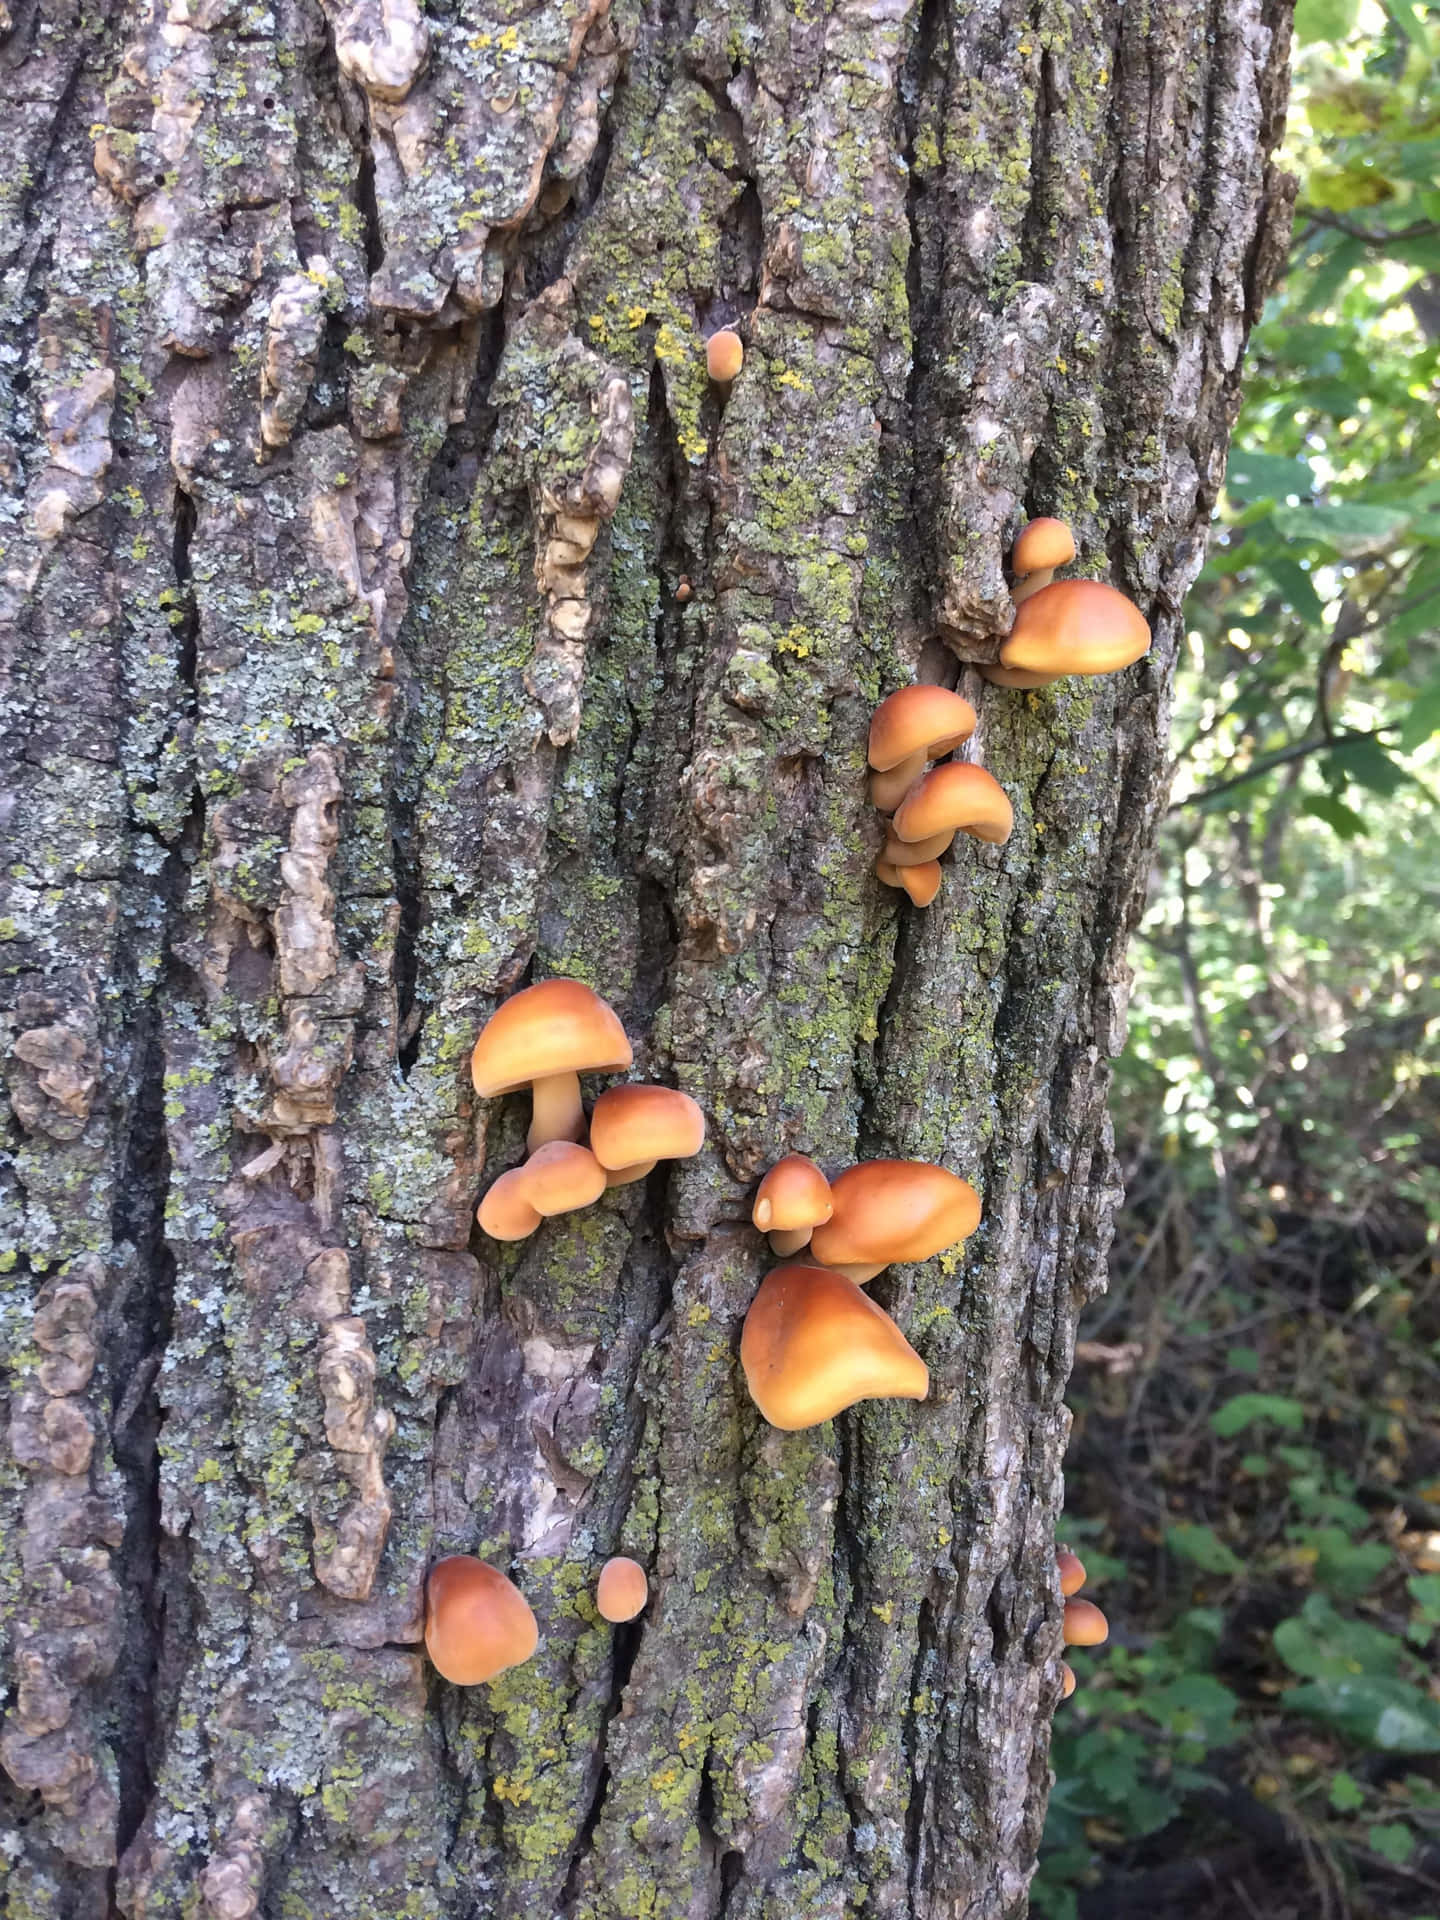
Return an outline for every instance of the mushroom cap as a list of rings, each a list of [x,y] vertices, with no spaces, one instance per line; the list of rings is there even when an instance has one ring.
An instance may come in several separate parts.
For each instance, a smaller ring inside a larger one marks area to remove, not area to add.
[[[710,379],[721,384],[729,383],[737,377],[743,365],[744,349],[739,335],[732,329],[720,329],[710,336],[706,343],[707,371]]]
[[[1083,1599],[1067,1599],[1064,1606],[1063,1637],[1065,1645],[1086,1647],[1102,1644],[1108,1637],[1108,1623],[1104,1614],[1094,1603]]]
[[[914,785],[894,815],[892,828],[899,840],[919,843],[948,830],[964,831],[977,838],[996,845],[1008,839],[1013,827],[1013,807],[1004,790],[988,771],[970,763],[950,762],[934,768]]]
[[[769,1169],[757,1188],[752,1213],[752,1222],[761,1232],[791,1232],[821,1224],[830,1218],[833,1209],[829,1183],[819,1166],[806,1155],[792,1152]]]
[[[928,1391],[928,1370],[890,1317],[845,1276],[813,1265],[794,1263],[775,1268],[764,1280],[747,1314],[739,1350],[749,1392],[764,1418],[774,1427],[790,1432],[817,1425],[863,1398],[890,1397],[923,1399]]]
[[[590,1119],[590,1149],[602,1168],[616,1170],[647,1161],[690,1157],[699,1152],[704,1142],[705,1124],[703,1111],[691,1097],[678,1090],[660,1086],[629,1084],[608,1089],[596,1100]]]
[[[831,1184],[834,1212],[830,1221],[816,1229],[811,1242],[814,1258],[831,1265],[863,1265],[922,1260],[967,1238],[980,1221],[980,1201],[971,1185],[944,1168],[926,1163],[898,1160],[875,1160],[850,1167]]]
[[[629,1069],[633,1057],[631,1045],[615,1012],[591,988],[573,979],[555,978],[523,990],[501,1004],[481,1032],[472,1054],[472,1078],[476,1092],[485,1097],[497,1096],[549,1076],[567,1072],[614,1072]]]
[[[648,1599],[648,1580],[644,1569],[634,1559],[618,1556],[607,1561],[599,1576],[596,1592],[596,1606],[603,1618],[613,1623],[622,1623],[634,1619],[643,1611]]]
[[[1067,1598],[1078,1592],[1085,1582],[1086,1571],[1080,1558],[1066,1547],[1057,1550],[1056,1558],[1062,1594]]]
[[[947,689],[927,684],[904,687],[886,697],[874,711],[869,729],[868,762],[877,771],[887,771],[915,753],[924,751],[928,758],[940,757],[970,737],[978,721],[974,708],[965,698]]]
[[[507,1242],[527,1238],[538,1229],[542,1217],[529,1199],[525,1177],[525,1168],[521,1166],[502,1174],[490,1187],[482,1198],[477,1214],[478,1225],[493,1239]]]
[[[1048,585],[1024,601],[1017,610],[1015,622],[1000,651],[1000,663],[1004,668],[1045,675],[1094,675],[1116,672],[1139,659],[1151,646],[1151,629],[1137,607],[1114,587],[1092,580],[1065,580]]]
[[[875,871],[882,884],[905,891],[915,906],[923,908],[931,904],[939,890],[943,875],[938,860],[932,859],[895,864],[883,856],[877,860]]]
[[[425,1640],[430,1659],[442,1676],[456,1685],[478,1685],[529,1659],[539,1644],[536,1619],[523,1594],[502,1572],[471,1555],[452,1555],[435,1562],[427,1578]]]
[[[1076,1689],[1076,1677],[1072,1668],[1066,1663],[1062,1662],[1060,1671],[1062,1687],[1061,1696],[1062,1700],[1069,1699]]]
[[[1076,548],[1072,531],[1063,521],[1043,515],[1028,523],[1017,538],[1012,551],[1012,570],[1017,576],[1044,569],[1053,569],[1067,564],[1075,558]]]
[[[605,1170],[591,1150],[567,1141],[556,1141],[540,1146],[517,1171],[523,1179],[525,1198],[538,1214],[548,1217],[591,1205],[606,1189]]]

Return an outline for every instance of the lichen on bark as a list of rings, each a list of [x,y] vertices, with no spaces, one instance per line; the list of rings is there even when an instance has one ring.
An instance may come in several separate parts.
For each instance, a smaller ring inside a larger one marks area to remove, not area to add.
[[[1127,10],[928,1],[467,1],[450,12],[399,0],[141,0],[96,11],[36,0],[6,41],[13,164],[0,201],[11,356],[0,367],[5,653],[5,1139],[0,1171],[0,1895],[2,1920],[283,1916],[1020,1916],[1043,1815],[1060,1622],[1052,1559],[1074,1315],[1101,1281],[1116,1186],[1103,1107],[1160,786],[1168,678],[1234,411],[1244,339],[1284,240],[1288,190],[1270,162],[1285,99],[1285,0]],[[769,1431],[743,1393],[735,1345],[767,1253],[748,1221],[754,1179],[792,1148],[836,1167],[883,1152],[943,1161],[984,1191],[984,1224],[967,1248],[876,1283],[932,1370],[929,1401],[865,1406],[810,1434]],[[707,1110],[706,1150],[502,1250],[473,1227],[479,1190],[523,1153],[523,1102],[473,1099],[467,1053],[501,996],[551,972],[587,979],[622,1012],[642,1075],[682,1086]],[[1010,843],[958,849],[926,914],[877,885],[863,740],[875,699],[915,675],[959,684],[982,714],[973,748],[1016,803]],[[1014,694],[971,672],[1004,632],[1006,543],[1029,511],[1068,517],[1088,570],[1113,578],[1154,620],[1153,653],[1119,678]],[[468,1694],[438,1682],[418,1651],[425,1566],[442,1551],[482,1552],[519,1580],[542,1625],[535,1660]],[[650,1570],[647,1614],[617,1632],[595,1613],[594,1574],[618,1551]],[[704,336],[725,324],[745,334],[745,370],[728,391],[706,380]]]

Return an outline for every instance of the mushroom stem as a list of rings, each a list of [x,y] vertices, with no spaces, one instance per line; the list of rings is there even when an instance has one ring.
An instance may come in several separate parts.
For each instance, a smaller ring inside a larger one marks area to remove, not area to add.
[[[871,778],[871,798],[874,805],[880,812],[892,812],[900,803],[911,785],[923,772],[927,764],[926,749],[922,747],[883,772],[873,772]]]
[[[1042,674],[1021,669],[1009,668],[997,663],[987,663],[979,665],[979,670],[987,682],[1005,687],[1031,690],[1052,684],[1060,676],[1056,674]]]
[[[1013,604],[1018,605],[1052,582],[1055,570],[1051,567],[1038,569],[1018,577],[1012,589],[1011,596]]]
[[[636,1182],[644,1178],[654,1167],[657,1163],[655,1159],[650,1159],[616,1169],[607,1169],[606,1176],[607,1187],[615,1187]]]
[[[888,1262],[881,1262],[872,1264],[858,1263],[825,1263],[832,1271],[842,1274],[858,1285],[864,1285],[884,1270]]]
[[[791,1230],[775,1231],[769,1234],[769,1242],[773,1252],[782,1258],[790,1256],[809,1244],[813,1230],[810,1226]]]
[[[581,1100],[578,1076],[573,1070],[535,1079],[532,1084],[532,1120],[527,1136],[527,1148],[532,1153],[538,1148],[553,1142],[578,1140],[584,1128],[584,1110]]]

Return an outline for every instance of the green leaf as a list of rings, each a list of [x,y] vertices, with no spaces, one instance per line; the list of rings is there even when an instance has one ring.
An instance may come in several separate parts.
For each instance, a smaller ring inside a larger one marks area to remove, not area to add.
[[[1386,12],[1414,46],[1428,57],[1433,54],[1428,34],[1411,0],[1381,0]]]
[[[1407,1579],[1407,1589],[1426,1623],[1440,1624],[1440,1574],[1415,1574]]]
[[[1404,1650],[1399,1639],[1383,1630],[1340,1614],[1324,1595],[1309,1595],[1300,1614],[1280,1623],[1272,1633],[1275,1649],[1290,1670],[1304,1679],[1341,1681],[1360,1673],[1395,1676]]]
[[[1405,785],[1409,777],[1378,742],[1367,738],[1352,742],[1340,742],[1324,756],[1329,766],[1340,770],[1350,780],[1369,791],[1388,797]]]
[[[1366,1794],[1350,1773],[1342,1770],[1333,1775],[1329,1790],[1329,1800],[1331,1807],[1340,1812],[1355,1811],[1364,1804]]]
[[[1344,840],[1353,839],[1365,830],[1366,823],[1363,817],[1333,795],[1325,794],[1309,794],[1301,802],[1301,810],[1325,822]]]
[[[1344,558],[1387,547],[1409,525],[1410,515],[1397,508],[1349,501],[1291,507],[1278,505],[1272,514],[1276,526],[1291,539],[1327,545]]]
[[[1319,41],[1342,41],[1354,30],[1359,10],[1359,0],[1297,0],[1294,17],[1294,33],[1297,44],[1306,45]]]
[[[1322,1680],[1287,1690],[1281,1697],[1282,1707],[1322,1721],[1380,1750],[1392,1752],[1440,1753],[1440,1708],[1420,1690],[1398,1679],[1362,1674],[1342,1680]]]
[[[1273,581],[1284,599],[1301,619],[1317,626],[1323,618],[1324,608],[1309,573],[1292,558],[1281,553],[1257,562],[1259,569]]]
[[[1209,1526],[1184,1523],[1166,1529],[1166,1544],[1176,1556],[1197,1566],[1206,1572],[1234,1577],[1245,1571],[1243,1563]]]
[[[1402,1865],[1408,1860],[1415,1848],[1415,1836],[1411,1829],[1403,1823],[1388,1823],[1369,1827],[1366,1838],[1371,1849],[1393,1864]]]
[[[1261,1362],[1259,1352],[1251,1346],[1236,1346],[1228,1349],[1226,1355],[1226,1363],[1230,1370],[1253,1377],[1259,1374]]]
[[[1440,730],[1440,678],[1436,678],[1420,689],[1414,697],[1401,725],[1399,744],[1403,751],[1413,751]]]
[[[1250,501],[1272,496],[1282,501],[1292,494],[1307,499],[1314,491],[1313,471],[1306,460],[1261,453],[1237,447],[1230,456],[1225,483],[1227,493]]]
[[[1222,1438],[1231,1438],[1258,1422],[1264,1421],[1292,1432],[1299,1432],[1304,1426],[1304,1408],[1298,1401],[1279,1396],[1256,1393],[1243,1393],[1228,1400],[1211,1415],[1210,1424],[1213,1431]]]

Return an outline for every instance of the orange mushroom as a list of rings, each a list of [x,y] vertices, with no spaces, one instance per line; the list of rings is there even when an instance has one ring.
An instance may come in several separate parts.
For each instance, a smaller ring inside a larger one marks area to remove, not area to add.
[[[875,710],[869,729],[868,760],[872,769],[871,798],[881,812],[892,812],[928,763],[952,751],[973,733],[978,719],[972,705],[957,693],[934,685],[912,685],[890,694]]]
[[[944,1168],[926,1163],[881,1159],[850,1167],[832,1183],[833,1216],[812,1234],[811,1251],[816,1259],[862,1285],[892,1262],[923,1260],[966,1239],[976,1228],[981,1212],[979,1199],[971,1185]]]
[[[1061,1696],[1062,1700],[1069,1699],[1075,1691],[1077,1683],[1075,1673],[1068,1663],[1062,1662],[1060,1671],[1061,1675],[1062,1689]]]
[[[914,905],[921,908],[928,907],[936,897],[942,880],[942,869],[936,859],[905,860],[897,864],[882,857],[876,861],[875,871],[882,884],[904,890]],[[953,836],[946,836],[946,845]]]
[[[749,1392],[765,1420],[786,1432],[815,1426],[862,1399],[884,1397],[923,1399],[928,1391],[928,1371],[892,1319],[842,1273],[814,1265],[790,1264],[775,1269],[763,1282],[747,1314],[739,1350]]]
[[[704,1143],[705,1123],[702,1109],[687,1093],[660,1086],[629,1084],[608,1089],[596,1101],[590,1119],[590,1147],[612,1186],[631,1183],[646,1176],[660,1159],[688,1158],[698,1153]]]
[[[732,329],[720,329],[710,336],[706,344],[707,373],[710,379],[718,385],[728,385],[737,378],[743,366],[744,350],[740,336]]]
[[[577,1074],[588,1071],[611,1072],[628,1070],[633,1057],[630,1043],[614,1011],[589,987],[574,979],[556,978],[525,989],[502,1003],[481,1032],[472,1054],[472,1078],[477,1094],[491,1098],[530,1085],[533,1111],[527,1142],[532,1151],[551,1142],[577,1139],[585,1123]]]
[[[952,762],[935,768],[914,785],[894,815],[892,834],[882,857],[898,865],[915,864],[937,856],[959,830],[987,843],[999,844],[1008,839],[1013,827],[1013,807],[1003,788],[986,769],[966,763]]]
[[[1076,550],[1073,534],[1065,522],[1049,517],[1040,517],[1027,524],[1015,542],[1012,554],[1012,569],[1017,581],[1012,590],[1012,601],[1017,606],[1051,583],[1055,569],[1069,563],[1075,558]]]
[[[1101,1609],[1091,1601],[1071,1597],[1065,1601],[1063,1623],[1063,1643],[1068,1646],[1088,1647],[1102,1644],[1108,1637],[1108,1623]]]
[[[829,1183],[819,1166],[806,1155],[793,1153],[782,1158],[765,1175],[757,1189],[751,1219],[757,1230],[768,1233],[773,1252],[787,1258],[808,1244],[814,1228],[831,1218],[832,1206]]]
[[[606,1172],[590,1150],[568,1141],[553,1141],[537,1149],[522,1165],[500,1176],[484,1196],[477,1214],[478,1225],[494,1239],[505,1241],[524,1239],[536,1231],[542,1219],[588,1206],[598,1199],[606,1187]]]
[[[537,1620],[523,1594],[501,1571],[470,1555],[455,1555],[440,1559],[430,1570],[426,1587],[425,1644],[432,1662],[444,1678],[458,1685],[478,1685],[531,1658],[538,1644]]]
[[[607,1561],[599,1576],[596,1592],[596,1606],[603,1618],[613,1623],[625,1623],[635,1618],[643,1611],[648,1599],[648,1580],[644,1569],[634,1559],[618,1556]]]
[[[1031,688],[1044,686],[1063,675],[1100,675],[1118,671],[1142,657],[1151,644],[1151,629],[1137,607],[1110,585],[1090,580],[1065,580],[1044,587],[1025,600],[1018,610],[1010,633],[1001,648],[998,665],[980,668],[986,678],[1000,685]]]
[[[1056,1557],[1062,1594],[1067,1598],[1077,1593],[1085,1583],[1086,1573],[1083,1563],[1070,1549],[1061,1547],[1057,1551]]]

